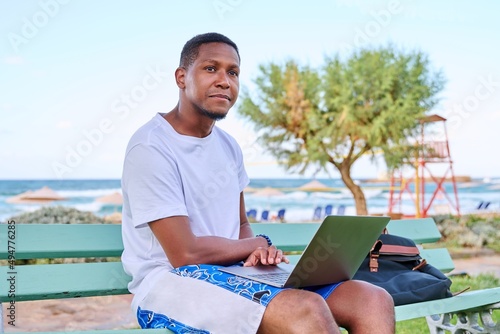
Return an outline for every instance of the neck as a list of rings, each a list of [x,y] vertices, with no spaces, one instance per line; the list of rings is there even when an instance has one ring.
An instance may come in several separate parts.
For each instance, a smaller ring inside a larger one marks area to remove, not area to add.
[[[203,138],[209,135],[212,131],[215,121],[207,117],[195,112],[188,113],[182,111],[179,104],[177,106],[164,116],[165,120],[180,134],[194,137]]]

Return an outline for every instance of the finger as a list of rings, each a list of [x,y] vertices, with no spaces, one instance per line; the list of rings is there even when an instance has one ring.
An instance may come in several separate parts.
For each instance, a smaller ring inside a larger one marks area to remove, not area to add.
[[[254,266],[258,264],[259,262],[258,258],[256,258],[253,254],[244,262],[243,266],[246,267]]]
[[[250,257],[249,257],[244,261],[243,266],[246,267],[252,266],[252,263]]]
[[[261,247],[259,247],[250,254],[244,263],[244,266],[255,266],[260,263],[259,262],[263,263],[262,259],[264,258],[264,260],[266,255],[267,257],[267,252]],[[264,255],[263,253],[264,250]]]
[[[253,265],[257,265],[260,261],[261,264],[266,265],[268,264],[268,253],[267,249],[262,247],[258,247],[252,254],[252,255],[255,259],[255,264]]]
[[[276,249],[274,259],[275,264],[278,264],[283,262],[288,263],[290,263],[289,262],[288,258],[284,255],[282,250],[280,249]]]
[[[263,249],[260,249],[259,252],[259,259],[261,263],[261,264],[266,265],[269,263],[268,260],[268,251]]]
[[[248,267],[253,266],[255,265],[256,259],[253,253],[251,253],[244,262],[243,265],[244,267]]]
[[[274,246],[270,246],[267,250],[267,259],[269,264],[273,264],[277,263],[277,259],[278,251],[276,247]]]
[[[278,250],[276,259],[276,263],[278,264],[282,262],[283,262],[284,257],[285,258],[283,254],[283,251],[282,250]]]

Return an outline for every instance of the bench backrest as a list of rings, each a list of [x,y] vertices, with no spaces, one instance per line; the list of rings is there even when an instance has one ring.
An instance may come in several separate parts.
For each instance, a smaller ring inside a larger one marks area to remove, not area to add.
[[[15,259],[63,258],[110,257],[120,256],[123,249],[120,225],[83,224],[79,225],[63,224],[16,224],[15,229]],[[256,223],[251,225],[255,234],[264,233],[270,236],[276,246],[286,251],[302,251],[307,245],[319,227],[320,223]],[[390,221],[387,228],[390,233],[410,238],[418,244],[436,242],[442,237],[432,218],[410,220],[394,220]],[[0,259],[7,259],[9,254],[7,246],[9,237],[7,224],[0,224],[0,245],[7,245],[0,248]]]
[[[13,228],[6,224],[0,224],[0,259],[8,259],[13,256],[17,259],[111,257],[117,257],[121,255],[123,248],[120,225],[74,225],[56,224],[52,225],[40,224],[18,224]],[[88,263],[15,266],[17,284],[16,301],[123,294],[128,293],[127,287],[130,277],[124,272],[120,262],[106,262],[102,263]],[[255,234],[264,233],[270,236],[276,246],[286,251],[302,251],[319,227],[320,223],[256,223],[251,226]],[[427,219],[392,221],[388,224],[389,232],[413,239],[418,243],[436,242],[441,236],[433,220]],[[453,263],[446,249],[423,250],[424,257],[437,268],[445,272],[453,270]],[[0,268],[0,276],[6,278],[11,269],[3,264]],[[0,303],[11,300],[4,289],[0,294]],[[9,252],[9,239],[13,247]]]

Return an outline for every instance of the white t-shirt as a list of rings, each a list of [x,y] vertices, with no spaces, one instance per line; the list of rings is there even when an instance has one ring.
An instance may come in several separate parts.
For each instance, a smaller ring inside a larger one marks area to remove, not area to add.
[[[139,303],[154,283],[154,277],[165,270],[171,270],[172,266],[148,225],[152,221],[172,216],[188,216],[193,233],[198,236],[218,236],[233,239],[239,239],[240,217],[240,194],[249,182],[244,166],[241,149],[233,138],[215,125],[210,135],[204,138],[191,137],[177,133],[161,114],[157,114],[133,135],[127,147],[122,178],[123,202],[122,230],[124,249],[122,260],[125,271],[133,278],[129,285],[129,291],[135,295],[133,305]]]

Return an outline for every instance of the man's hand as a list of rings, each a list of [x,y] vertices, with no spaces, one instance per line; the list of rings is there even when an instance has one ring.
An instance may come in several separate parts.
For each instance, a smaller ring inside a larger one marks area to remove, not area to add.
[[[271,246],[267,248],[263,247],[259,247],[249,255],[249,257],[245,260],[244,265],[246,267],[255,266],[259,264],[266,265],[276,265],[280,263],[284,262],[288,264],[289,262],[288,257],[284,256],[282,251],[278,249],[274,246]]]

